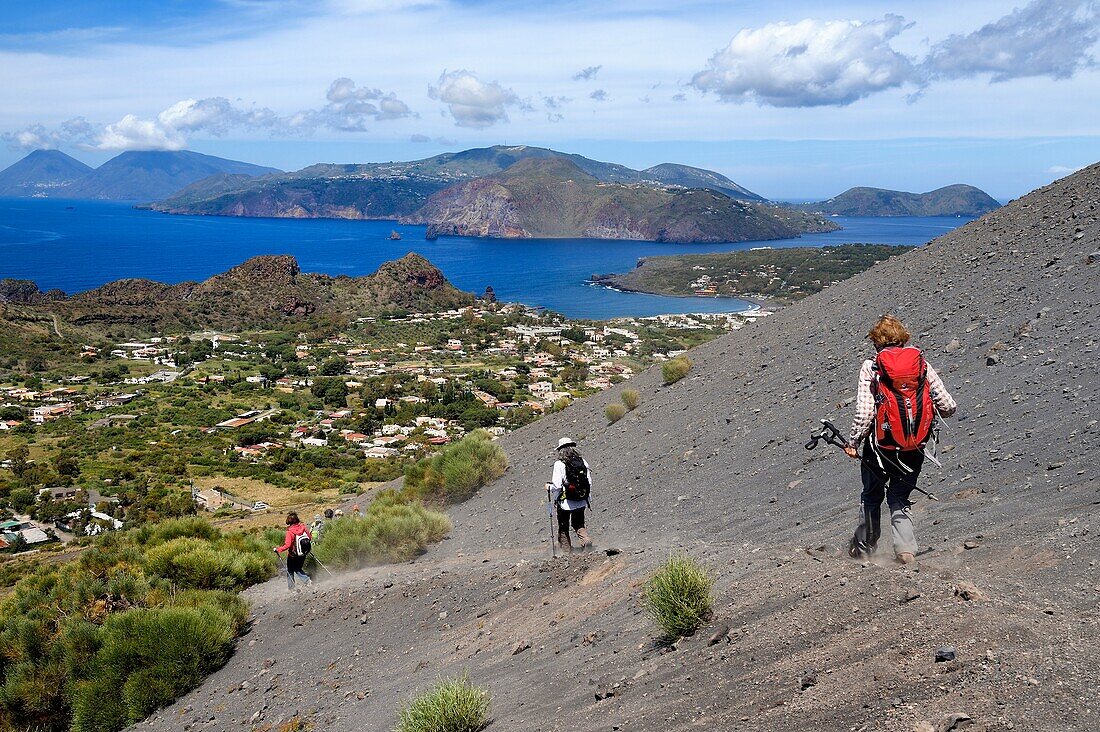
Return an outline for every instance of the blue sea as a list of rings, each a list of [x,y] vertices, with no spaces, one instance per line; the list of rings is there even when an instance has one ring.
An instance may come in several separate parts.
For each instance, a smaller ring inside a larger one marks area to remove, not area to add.
[[[597,319],[689,312],[734,312],[748,309],[750,304],[737,299],[680,298],[621,292],[588,284],[591,274],[630,271],[640,257],[666,254],[723,252],[758,247],[818,246],[843,243],[922,244],[970,220],[962,218],[835,218],[843,230],[779,241],[714,244],[683,244],[585,239],[510,240],[446,237],[426,242],[423,226],[405,226],[387,222],[176,216],[133,209],[129,204],[45,199],[0,199],[0,278],[33,279],[41,289],[59,288],[73,294],[120,278],[146,278],[170,283],[207,278],[259,254],[294,254],[303,271],[339,275],[371,274],[382,263],[414,251],[433,261],[457,287],[480,294],[490,284],[501,300],[546,307],[572,317]],[[403,236],[399,242],[387,238],[394,229]]]

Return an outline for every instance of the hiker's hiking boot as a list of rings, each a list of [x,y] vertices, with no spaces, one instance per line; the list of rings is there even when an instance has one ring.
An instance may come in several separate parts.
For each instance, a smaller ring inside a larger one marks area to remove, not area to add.
[[[588,534],[587,529],[583,527],[577,530],[577,535],[580,540],[580,544],[579,548],[582,550],[587,550],[591,545],[591,541]]]
[[[858,536],[854,536],[850,541],[848,547],[848,553],[851,558],[858,559],[871,556],[875,550],[875,545],[869,545],[863,541]]]
[[[904,565],[911,564],[915,562],[915,557],[913,553],[909,552],[901,552],[896,555],[897,559],[900,563]]]
[[[560,549],[565,553],[573,553],[572,544],[568,530],[563,532],[559,531],[558,536],[558,544]]]

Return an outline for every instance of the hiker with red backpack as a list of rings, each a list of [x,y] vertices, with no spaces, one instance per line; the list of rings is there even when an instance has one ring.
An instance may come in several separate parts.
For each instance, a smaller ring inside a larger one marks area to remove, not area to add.
[[[919,349],[908,345],[910,334],[896,317],[884,315],[867,334],[876,349],[876,358],[864,361],[860,371],[855,413],[845,454],[861,460],[862,493],[858,527],[849,545],[849,554],[854,558],[872,554],[880,537],[880,512],[884,497],[890,510],[892,540],[896,558],[903,564],[913,563],[918,548],[912,524],[910,494],[915,489],[926,455],[926,448],[935,448],[935,421],[938,416],[947,417],[955,413],[957,405],[940,378]],[[858,449],[862,445],[862,458]]]
[[[580,542],[579,548],[584,549],[588,548],[591,542],[585,523],[585,510],[589,505],[591,486],[591,469],[577,449],[575,441],[568,437],[564,437],[559,440],[556,451],[557,459],[554,464],[551,482],[547,486],[549,499],[556,507],[558,530],[557,538],[559,546],[567,553],[571,553],[573,549],[571,540],[570,527],[575,531]]]
[[[295,577],[304,582],[307,587],[312,587],[312,579],[304,571],[304,565],[307,555],[311,552],[312,535],[308,527],[299,518],[296,512],[288,512],[286,519],[286,531],[284,545],[274,548],[274,552],[278,555],[285,551],[288,555],[286,560],[288,588],[291,592],[295,590]]]

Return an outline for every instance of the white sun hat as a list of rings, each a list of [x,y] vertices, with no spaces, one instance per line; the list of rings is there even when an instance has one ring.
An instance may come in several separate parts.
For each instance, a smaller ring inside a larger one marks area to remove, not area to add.
[[[576,446],[576,442],[571,438],[567,437],[563,437],[559,439],[556,450],[557,449],[559,450],[565,447]]]

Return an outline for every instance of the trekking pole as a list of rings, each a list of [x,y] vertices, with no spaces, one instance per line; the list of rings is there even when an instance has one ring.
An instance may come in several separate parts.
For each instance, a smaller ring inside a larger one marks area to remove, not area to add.
[[[843,450],[848,447],[848,444],[843,438],[838,428],[828,420],[822,419],[821,422],[823,426],[819,431],[811,433],[810,439],[805,446],[806,450],[811,450],[815,449],[820,441],[824,441]],[[933,501],[940,501],[940,499],[932,493],[914,485],[913,490],[917,491]]]
[[[550,540],[552,551],[552,557],[556,559],[556,549],[554,533],[554,519],[551,496],[551,484],[547,483],[547,509],[550,522]]]
[[[311,553],[314,562],[330,575],[330,577],[335,578],[335,574],[323,563],[316,557],[316,555]]]

